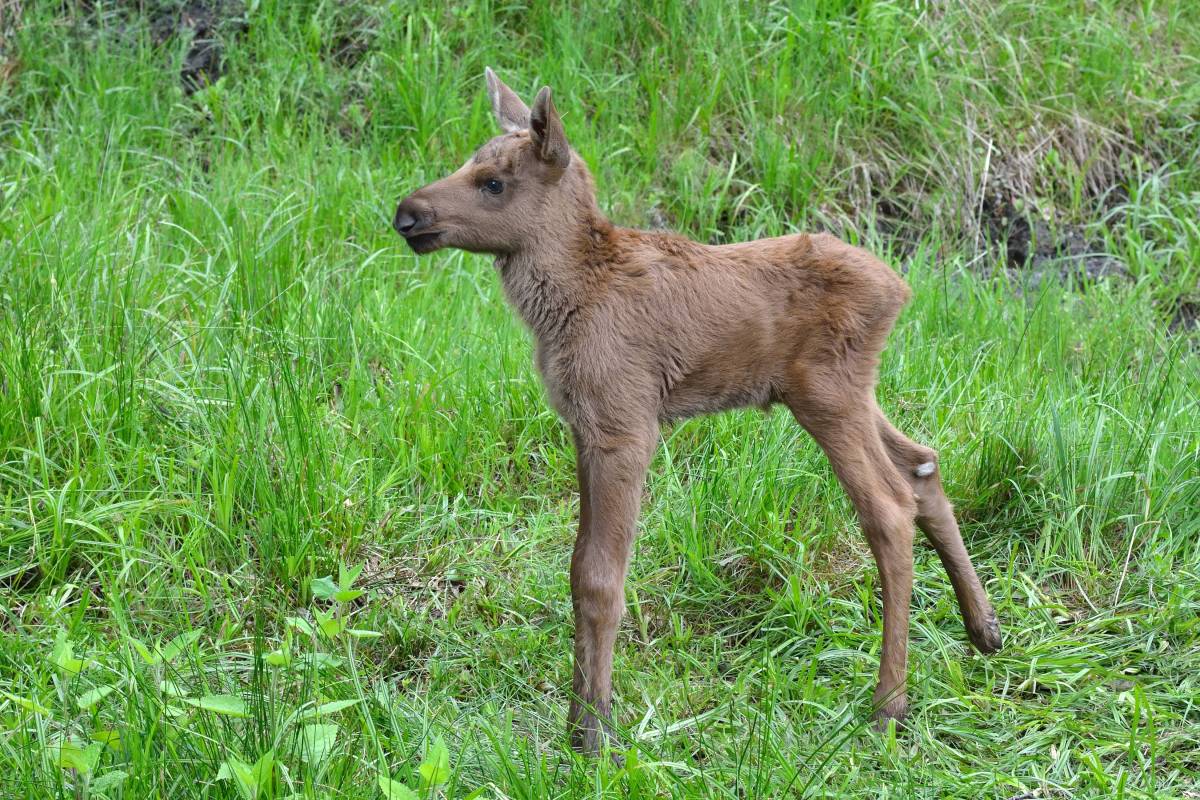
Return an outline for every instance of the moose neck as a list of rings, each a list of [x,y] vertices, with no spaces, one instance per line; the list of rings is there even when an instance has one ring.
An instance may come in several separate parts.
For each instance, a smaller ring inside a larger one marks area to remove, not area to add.
[[[571,185],[561,187],[562,197],[548,198],[538,219],[529,221],[532,234],[524,246],[510,253],[498,254],[495,259],[507,298],[542,345],[569,335],[575,315],[593,300],[612,252],[614,227],[596,205],[589,175],[584,174],[571,176]]]

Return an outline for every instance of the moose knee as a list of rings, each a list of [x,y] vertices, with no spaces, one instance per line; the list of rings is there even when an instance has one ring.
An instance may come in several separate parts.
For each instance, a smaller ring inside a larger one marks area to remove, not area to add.
[[[572,597],[576,615],[584,622],[594,625],[612,624],[618,621],[623,611],[624,599],[623,581],[614,576],[593,574],[585,570],[572,570]]]
[[[917,505],[914,498],[901,496],[896,498],[881,499],[866,508],[860,509],[860,521],[868,537],[882,544],[886,543],[887,549],[911,547],[913,522],[917,514]]]

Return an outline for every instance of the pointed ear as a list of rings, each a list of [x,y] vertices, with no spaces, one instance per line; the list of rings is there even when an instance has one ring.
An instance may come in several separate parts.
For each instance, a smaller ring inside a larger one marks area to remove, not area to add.
[[[564,170],[570,162],[570,151],[559,115],[554,106],[549,87],[543,87],[537,96],[530,114],[530,128],[531,138],[543,162]]]
[[[495,115],[500,128],[507,133],[523,130],[529,128],[530,111],[523,101],[505,84],[500,80],[490,67],[485,67],[485,72],[488,94]]]

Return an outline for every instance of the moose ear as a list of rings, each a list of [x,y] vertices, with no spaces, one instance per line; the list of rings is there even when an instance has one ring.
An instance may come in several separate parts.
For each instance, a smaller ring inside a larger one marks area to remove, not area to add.
[[[570,151],[559,115],[554,106],[549,87],[544,87],[539,91],[530,114],[530,128],[531,138],[542,161],[560,169],[565,169],[570,162]]]
[[[488,94],[495,115],[500,128],[507,133],[528,129],[530,118],[530,110],[520,98],[505,84],[500,80],[490,67],[485,67],[485,72]]]

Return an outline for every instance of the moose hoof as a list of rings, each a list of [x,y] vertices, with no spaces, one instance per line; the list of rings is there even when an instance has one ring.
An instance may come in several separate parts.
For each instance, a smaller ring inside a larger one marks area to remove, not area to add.
[[[1002,647],[1002,638],[999,624],[994,611],[989,608],[980,624],[969,626],[968,633],[971,643],[981,654],[988,655],[994,653]]]
[[[572,749],[588,757],[596,757],[607,747],[612,750],[616,743],[616,739],[608,723],[604,720],[591,713],[581,713],[568,724],[569,738]],[[620,756],[613,754],[612,759],[619,766],[623,766],[624,760]]]
[[[889,722],[894,722],[897,730],[903,729],[908,713],[908,704],[906,696],[902,695],[893,698],[877,709],[873,716],[875,730],[881,733],[886,732]]]

